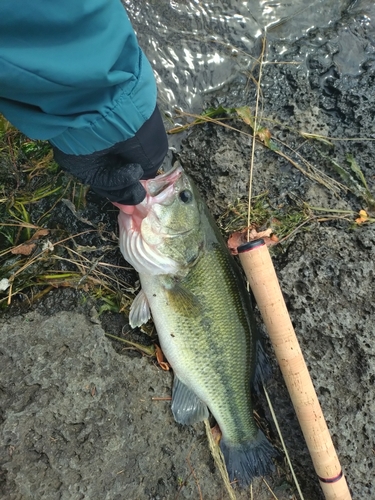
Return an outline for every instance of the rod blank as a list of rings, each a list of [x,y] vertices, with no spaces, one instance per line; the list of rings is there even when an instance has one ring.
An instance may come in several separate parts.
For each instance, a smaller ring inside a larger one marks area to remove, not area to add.
[[[327,500],[350,500],[351,496],[319,402],[293,327],[286,306],[269,252],[263,240],[255,240],[238,247],[239,257],[256,300],[268,332],[305,439],[323,492]]]

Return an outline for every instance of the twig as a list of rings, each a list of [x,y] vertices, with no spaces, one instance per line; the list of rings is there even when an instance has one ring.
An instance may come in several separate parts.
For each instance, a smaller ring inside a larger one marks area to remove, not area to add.
[[[153,346],[146,346],[129,341],[108,333],[105,333],[105,336],[126,344],[133,348],[134,348],[151,357],[155,355],[155,351]]]
[[[192,475],[193,475],[199,494],[199,499],[202,500],[203,500],[202,492],[200,486],[198,479],[193,468],[191,464],[190,457],[193,449],[192,447],[186,459],[190,469]]]
[[[262,477],[262,479],[264,483],[272,495],[274,499],[278,500],[277,496],[274,493],[268,483],[264,477]]]
[[[230,500],[236,500],[236,496],[232,487],[230,483],[227,470],[225,465],[224,458],[222,454],[220,449],[213,438],[209,422],[206,418],[204,421],[206,432],[207,437],[211,454],[214,460],[215,464],[219,471],[223,481]]]

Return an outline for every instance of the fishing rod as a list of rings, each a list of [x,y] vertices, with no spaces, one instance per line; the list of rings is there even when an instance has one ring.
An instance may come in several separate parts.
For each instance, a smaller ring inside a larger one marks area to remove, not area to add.
[[[237,248],[240,260],[259,308],[265,324],[295,410],[321,486],[326,500],[351,500],[351,495],[345,478],[326,422],[309,373],[285,303],[269,251],[263,239],[257,239],[241,245]]]

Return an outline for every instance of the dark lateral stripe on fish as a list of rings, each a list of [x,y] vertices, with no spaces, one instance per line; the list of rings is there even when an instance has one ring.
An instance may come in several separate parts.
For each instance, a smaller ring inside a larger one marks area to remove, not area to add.
[[[321,478],[319,475],[318,477],[320,481],[327,484],[331,484],[336,482],[340,480],[343,476],[343,474],[342,469],[339,474],[335,477],[331,478]]]

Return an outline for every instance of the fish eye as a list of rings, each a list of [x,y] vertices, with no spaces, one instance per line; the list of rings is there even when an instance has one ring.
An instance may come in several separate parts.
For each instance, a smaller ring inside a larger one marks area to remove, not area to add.
[[[182,202],[187,204],[193,201],[193,193],[189,190],[184,190],[179,193],[179,197]]]

